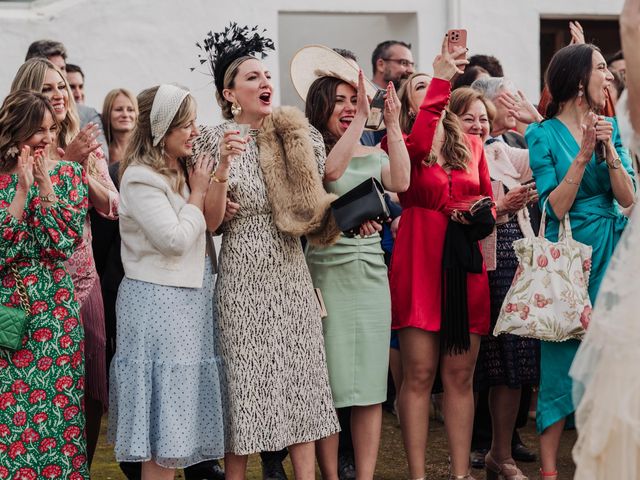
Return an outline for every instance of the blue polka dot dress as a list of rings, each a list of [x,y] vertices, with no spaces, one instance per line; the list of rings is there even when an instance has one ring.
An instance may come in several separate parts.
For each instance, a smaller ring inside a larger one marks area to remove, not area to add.
[[[131,462],[153,460],[159,465],[169,468],[181,468],[210,459],[221,458],[224,454],[224,442],[217,360],[214,348],[213,315],[213,276],[211,263],[207,257],[202,288],[169,287],[125,278],[120,286],[116,305],[118,334],[116,353],[111,365],[110,386],[109,438],[115,445],[116,460]]]

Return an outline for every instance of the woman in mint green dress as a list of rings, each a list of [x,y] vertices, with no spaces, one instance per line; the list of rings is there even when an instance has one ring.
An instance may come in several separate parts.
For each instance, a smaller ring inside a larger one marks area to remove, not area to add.
[[[599,50],[594,45],[582,44],[565,47],[555,54],[547,70],[546,81],[553,98],[547,109],[545,121],[530,126],[526,133],[530,154],[530,163],[540,196],[540,206],[546,204],[549,220],[545,236],[552,241],[557,241],[560,220],[568,211],[574,239],[593,247],[592,266],[589,281],[589,293],[592,303],[596,300],[598,290],[609,260],[627,222],[620,209],[631,205],[634,200],[633,172],[627,151],[622,147],[615,119],[595,115],[604,108],[607,97],[606,90],[613,78]],[[537,429],[540,434],[541,452],[541,476],[547,479],[557,479],[556,459],[559,442],[567,417],[571,417],[575,409],[572,400],[572,383],[568,372],[580,342],[573,340],[557,343],[541,341],[541,378],[537,410]],[[597,143],[603,145],[606,159],[600,162],[595,153]]]
[[[360,235],[352,238],[342,235],[336,244],[327,248],[308,246],[307,260],[315,287],[320,289],[329,315],[322,321],[330,383],[336,409],[351,407],[351,427],[358,478],[373,479],[381,429],[381,404],[386,398],[391,309],[387,272],[379,233],[381,226],[373,222],[367,222],[360,228]],[[355,87],[358,72],[354,67],[351,81],[330,77],[319,78],[310,86],[306,101],[306,114],[310,121],[323,135],[328,153],[324,180],[326,190],[339,196],[373,176],[391,191],[405,191],[409,183],[409,159],[399,126],[399,102],[392,84],[387,88],[384,115],[390,147],[390,157],[381,149],[363,146],[359,142],[369,111],[362,72]],[[318,442],[318,459],[324,479],[337,479],[338,453],[338,438],[337,433]]]

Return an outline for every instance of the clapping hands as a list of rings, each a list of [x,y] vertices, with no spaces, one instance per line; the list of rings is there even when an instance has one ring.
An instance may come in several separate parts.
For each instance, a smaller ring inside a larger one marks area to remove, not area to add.
[[[356,111],[356,115],[365,120],[365,122],[370,112],[370,102],[371,100],[367,97],[363,71],[359,69],[358,75],[357,96]]]
[[[588,111],[581,126],[582,138],[578,155],[576,158],[577,159],[584,163],[588,163],[591,159],[594,151],[597,138],[596,131],[596,125],[598,121],[598,115]]]
[[[571,38],[570,45],[577,44],[585,44],[585,39],[583,27],[581,26],[579,22],[575,21],[569,21],[569,27]]]
[[[33,168],[34,170],[34,158],[31,154],[31,150],[29,146],[24,146],[21,151],[18,160],[18,168],[17,172],[18,178],[18,188],[26,192],[33,185],[34,181]]]
[[[52,184],[48,172],[48,165],[50,161],[50,147],[48,144],[44,149],[36,151],[34,155],[33,174],[34,179],[38,184],[41,190],[43,186]]]
[[[100,143],[96,140],[100,133],[100,130],[98,125],[94,123],[88,123],[74,138],[67,146],[64,152],[64,160],[74,161],[84,165],[91,153],[101,147]]]
[[[213,158],[208,155],[200,155],[189,169],[189,185],[192,192],[196,192],[204,195],[207,191],[210,183],[210,174],[213,164]]]
[[[388,82],[386,91],[384,113],[384,119],[387,129],[395,126],[399,126],[399,119],[401,107],[401,103],[398,97],[394,86],[392,82]]]
[[[526,124],[530,124],[535,122],[539,122],[543,120],[543,118],[533,105],[532,105],[521,91],[517,92],[517,96],[513,94],[505,89],[504,88],[495,99],[496,103],[500,104],[506,107],[509,113],[519,121]]]

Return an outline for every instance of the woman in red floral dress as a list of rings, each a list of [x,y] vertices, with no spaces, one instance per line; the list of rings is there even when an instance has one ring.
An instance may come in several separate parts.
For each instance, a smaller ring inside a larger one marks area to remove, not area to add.
[[[71,255],[82,237],[82,231],[87,205],[87,180],[81,166],[76,163],[50,160],[48,151],[57,134],[58,125],[53,107],[42,94],[20,91],[6,97],[0,113],[0,303],[13,307],[20,307],[15,281],[8,267],[14,263],[27,288],[30,304],[27,328],[20,348],[15,351],[0,349],[0,478],[34,479],[39,478],[62,478],[76,480],[87,478],[86,445],[83,435],[85,421],[82,405],[84,387],[83,330],[78,320],[79,312],[71,279],[62,262]]]

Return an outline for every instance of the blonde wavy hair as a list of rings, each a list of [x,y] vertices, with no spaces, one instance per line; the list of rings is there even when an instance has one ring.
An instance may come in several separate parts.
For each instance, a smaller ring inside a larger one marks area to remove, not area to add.
[[[56,71],[64,82],[68,97],[67,102],[67,113],[65,118],[60,124],[60,130],[58,138],[58,147],[65,148],[73,140],[80,130],[80,123],[74,98],[64,74],[55,65],[45,58],[32,58],[21,65],[15,76],[11,86],[11,93],[20,90],[29,90],[41,93],[43,89],[45,76],[49,69]]]
[[[110,90],[105,97],[101,114],[105,138],[108,146],[111,146],[113,139],[113,135],[111,123],[111,115],[116,98],[120,95],[125,96],[133,105],[136,117],[138,116],[138,103],[134,94],[129,90],[121,88]]]
[[[185,170],[168,168],[164,152],[164,138],[154,147],[151,129],[151,111],[154,99],[159,86],[155,86],[144,90],[137,96],[138,110],[138,117],[123,159],[120,164],[119,173],[120,178],[130,165],[146,165],[170,180],[172,187],[175,192],[181,193],[186,183]],[[182,102],[167,131],[165,137],[173,130],[188,123],[191,116],[196,110],[196,101],[189,93]]]
[[[39,93],[43,93],[44,82],[47,71],[50,69],[55,71],[60,75],[67,93],[67,113],[64,120],[59,123],[60,127],[57,142],[57,147],[64,149],[69,145],[80,131],[80,122],[75,101],[67,80],[65,76],[60,69],[47,59],[36,57],[28,60],[18,69],[11,86],[11,92],[24,89],[34,91]],[[90,153],[87,163],[87,173],[93,177],[99,179],[98,172],[96,165],[96,157],[94,153]],[[55,153],[55,149],[52,149],[52,153]]]
[[[463,131],[457,116],[445,108],[443,116],[434,136],[434,140],[437,133],[438,129],[442,128],[444,135],[444,140],[440,149],[440,153],[445,160],[445,165],[454,170],[466,170],[471,158],[471,152],[467,143],[466,135]],[[432,147],[431,151],[424,162],[426,166],[431,166],[437,163],[437,156]]]
[[[444,141],[441,147],[440,152],[446,163],[445,165],[452,169],[462,170],[466,170],[471,158],[471,152],[468,146],[465,135],[455,114],[445,108],[441,123],[439,123],[433,139],[441,128],[444,134]],[[421,76],[432,77],[425,73],[415,72],[404,81],[398,92],[398,96],[401,103],[400,122],[400,126],[403,133],[407,134],[411,133],[417,112],[412,112],[410,104],[411,84],[414,78]],[[422,162],[427,166],[431,166],[437,163],[437,154],[432,150]]]

